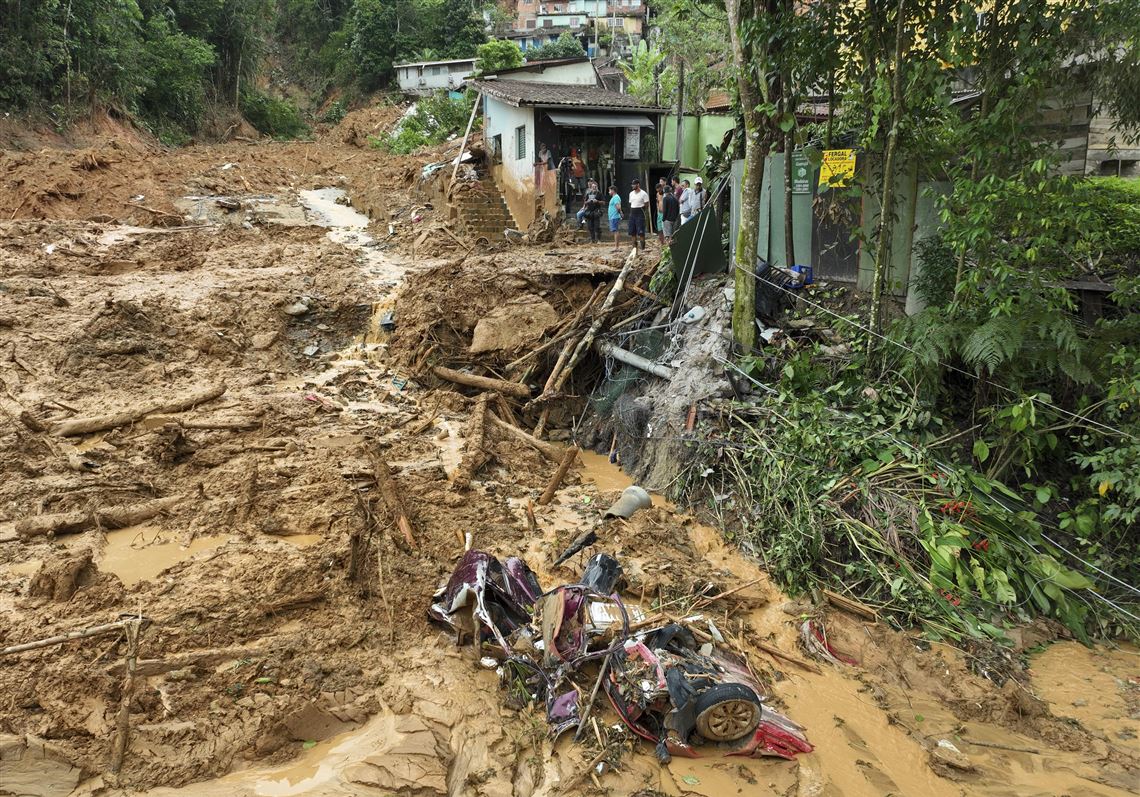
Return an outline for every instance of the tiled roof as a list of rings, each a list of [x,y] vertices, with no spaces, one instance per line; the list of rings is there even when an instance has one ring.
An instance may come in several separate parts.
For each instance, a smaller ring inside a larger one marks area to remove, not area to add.
[[[660,112],[665,110],[642,101],[631,95],[619,93],[595,86],[560,84],[496,79],[469,81],[469,85],[485,94],[514,106],[564,107],[622,109]]]

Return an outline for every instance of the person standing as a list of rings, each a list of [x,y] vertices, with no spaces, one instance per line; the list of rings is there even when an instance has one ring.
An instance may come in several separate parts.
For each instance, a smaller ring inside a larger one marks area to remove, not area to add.
[[[576,214],[577,225],[579,229],[584,225],[587,213],[586,200],[586,195],[591,191],[598,192],[598,184],[592,177],[588,182],[583,197],[583,201],[582,205]]]
[[[682,186],[683,190],[679,200],[680,208],[681,223],[683,224],[690,220],[693,214],[693,193],[689,180],[682,180]]]
[[[622,204],[619,192],[615,186],[611,185],[608,190],[609,194],[608,213],[609,229],[614,235],[614,250],[619,251],[620,226],[620,222],[622,218]]]
[[[683,187],[681,184],[680,178],[675,175],[672,179],[672,191],[675,197],[679,200],[683,191]]]
[[[671,244],[673,235],[680,224],[680,203],[672,191],[666,192],[662,200],[662,227],[665,244]]]
[[[585,176],[585,164],[577,148],[572,148],[570,156],[571,162],[571,171],[574,184],[580,194],[584,194],[586,189]]]
[[[656,224],[655,228],[658,236],[659,244],[664,245],[665,239],[663,229],[663,199],[666,193],[670,193],[663,177],[661,178],[656,188],[656,216],[655,218]]]
[[[600,218],[603,211],[603,202],[596,184],[592,180],[590,186],[587,190],[583,205],[586,221],[591,243],[597,243],[600,239]]]
[[[646,211],[650,201],[649,194],[641,188],[640,180],[633,179],[629,199],[631,213],[628,225],[628,231],[636,246],[643,250],[645,249]]]
[[[540,142],[537,158],[535,165],[535,176],[536,190],[539,195],[544,194],[544,181],[546,171],[551,168],[552,164],[551,162],[552,158],[551,154],[545,143]]]
[[[699,214],[708,201],[708,193],[704,188],[702,178],[698,176],[695,180],[695,186],[693,190],[692,211],[692,216]]]

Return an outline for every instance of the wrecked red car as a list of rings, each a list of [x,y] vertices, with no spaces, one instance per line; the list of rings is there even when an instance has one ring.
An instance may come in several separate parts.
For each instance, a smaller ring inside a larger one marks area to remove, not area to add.
[[[511,558],[502,563],[485,552],[467,551],[446,584],[436,594],[428,616],[456,630],[459,645],[470,639],[480,652],[493,651],[505,689],[522,702],[543,701],[552,738],[581,726],[593,705],[580,706],[580,695],[596,695],[600,688],[624,724],[637,736],[653,743],[662,763],[675,755],[695,757],[712,745],[726,755],[770,755],[789,758],[812,749],[801,726],[764,705],[761,688],[742,659],[712,642],[699,643],[692,630],[679,622],[631,632],[631,623],[645,619],[639,607],[626,607],[615,590],[623,570],[612,556],[598,554],[588,562],[579,582],[542,592],[534,573],[520,559]],[[585,679],[585,667],[598,663],[597,674]],[[710,623],[714,639],[720,635]]]

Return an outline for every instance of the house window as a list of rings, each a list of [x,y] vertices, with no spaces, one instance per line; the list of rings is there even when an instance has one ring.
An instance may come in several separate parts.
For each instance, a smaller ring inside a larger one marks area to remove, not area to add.
[[[525,22],[526,29],[534,29],[536,25],[535,19],[527,19]]]
[[[553,27],[553,20],[548,18],[542,20],[542,27]]]
[[[516,127],[515,131],[516,147],[516,160],[525,160],[527,152],[526,131],[526,125]]]

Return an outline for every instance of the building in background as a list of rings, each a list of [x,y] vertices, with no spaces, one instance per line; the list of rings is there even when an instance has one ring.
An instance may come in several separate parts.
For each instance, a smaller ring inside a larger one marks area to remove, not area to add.
[[[457,91],[468,77],[475,73],[476,58],[441,61],[415,62],[396,64],[395,69],[400,90],[406,94],[419,95],[427,95],[439,90]]]

